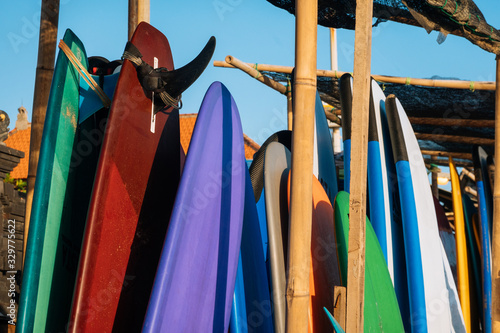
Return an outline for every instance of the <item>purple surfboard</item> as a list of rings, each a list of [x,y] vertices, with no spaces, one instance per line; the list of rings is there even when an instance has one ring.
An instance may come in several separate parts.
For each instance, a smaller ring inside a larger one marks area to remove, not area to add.
[[[193,133],[169,226],[143,327],[143,332],[227,332],[229,323],[240,245],[244,208],[245,186],[245,160],[242,128],[236,104],[226,87],[219,82],[215,82],[209,88],[202,103]]]

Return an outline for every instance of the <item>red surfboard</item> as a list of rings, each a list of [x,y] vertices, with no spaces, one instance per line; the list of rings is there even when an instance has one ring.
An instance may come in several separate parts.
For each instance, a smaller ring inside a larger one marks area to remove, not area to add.
[[[136,69],[131,61],[125,60],[120,74],[110,112],[100,157],[88,214],[68,332],[83,332],[140,331],[147,306],[180,177],[182,148],[179,139],[179,111],[169,108],[157,113],[152,125],[152,97],[141,86]],[[141,51],[143,61],[152,65],[156,59],[158,66],[173,70],[173,62],[169,43],[165,36],[147,23],[141,23],[137,28],[130,42]]]

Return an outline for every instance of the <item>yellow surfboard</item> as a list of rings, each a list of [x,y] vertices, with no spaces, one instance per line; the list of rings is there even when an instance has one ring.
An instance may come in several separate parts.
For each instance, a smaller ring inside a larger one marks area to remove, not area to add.
[[[469,283],[469,272],[467,255],[466,236],[462,198],[459,178],[452,158],[449,156],[449,161],[450,175],[452,187],[452,194],[453,208],[455,220],[456,256],[457,254],[457,278],[458,286],[457,286],[461,307],[463,313],[465,326],[468,333],[471,332],[470,298]]]

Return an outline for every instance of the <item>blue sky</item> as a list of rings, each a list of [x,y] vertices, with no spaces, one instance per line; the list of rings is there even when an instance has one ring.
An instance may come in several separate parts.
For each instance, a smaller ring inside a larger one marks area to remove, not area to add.
[[[294,16],[262,0],[157,1],[151,0],[151,24],[164,33],[170,41],[175,66],[180,67],[190,61],[201,49],[212,34],[217,38],[217,45],[213,60],[222,60],[229,54],[247,62],[294,66]],[[436,41],[438,33],[434,32],[428,35],[424,29],[388,22],[381,25],[373,30],[372,62],[372,73],[380,74],[426,78],[436,75],[471,80],[495,80],[495,56],[461,38],[450,36],[440,46]],[[8,112],[11,119],[11,130],[15,125],[17,109],[22,103],[28,110],[31,119],[34,82],[37,59],[40,1],[4,1],[0,13],[0,60],[2,64],[0,87],[0,109]],[[260,144],[270,133],[286,128],[286,101],[285,97],[251,78],[240,70],[216,68],[211,65],[194,85],[183,94],[183,113],[197,112],[206,90],[213,81],[222,81],[232,93],[240,111],[244,132]],[[112,60],[120,58],[127,40],[127,1],[90,1],[60,0],[59,40],[67,28],[72,29],[83,42],[89,56],[100,55]],[[353,70],[354,31],[338,30],[339,69],[349,71]],[[329,30],[318,26],[318,68],[330,69]],[[492,0],[475,0],[490,24],[500,29],[500,2]]]

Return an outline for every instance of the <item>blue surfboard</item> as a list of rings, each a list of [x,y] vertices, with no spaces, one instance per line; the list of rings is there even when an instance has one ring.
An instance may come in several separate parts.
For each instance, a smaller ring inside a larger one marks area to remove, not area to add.
[[[263,247],[258,215],[252,185],[248,171],[246,171],[245,196],[244,218],[243,223],[241,246],[236,279],[230,323],[230,331],[234,333],[261,332],[274,332],[272,313],[269,290],[269,285],[264,254],[261,250]]]
[[[465,327],[458,299],[458,295],[439,234],[433,200],[423,158],[411,125],[401,104],[394,95],[389,95],[385,104],[397,174],[403,223],[404,245],[409,293],[410,323],[412,332],[465,332]],[[438,316],[435,309],[436,304],[440,305],[441,310]]]
[[[491,202],[491,190],[487,176],[486,167],[487,154],[482,147],[476,146],[473,149],[473,154],[474,166],[477,190],[481,240],[482,292],[483,316],[484,332],[488,333],[492,331],[492,324],[491,320],[492,308],[492,280],[491,271],[492,267],[491,256],[491,223],[492,217]]]

